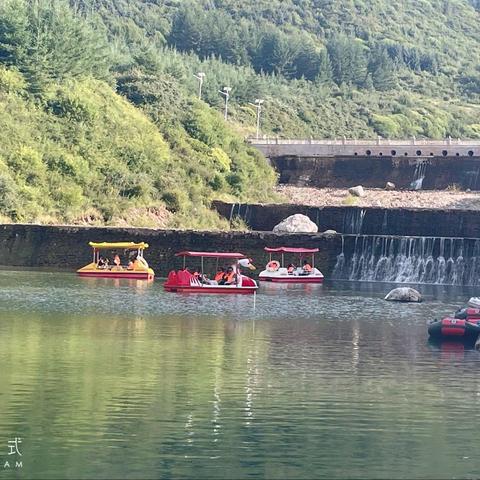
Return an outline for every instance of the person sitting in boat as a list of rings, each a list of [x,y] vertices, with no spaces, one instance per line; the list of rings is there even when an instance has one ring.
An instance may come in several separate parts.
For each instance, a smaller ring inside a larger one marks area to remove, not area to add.
[[[215,274],[214,281],[218,282],[217,283],[217,284],[222,280],[225,273],[225,269],[224,267],[220,267],[217,269],[217,273]]]
[[[100,256],[97,264],[97,268],[100,269],[108,269],[109,262],[108,259],[102,256]]]
[[[309,261],[305,260],[303,262],[302,271],[301,275],[309,275],[313,272],[313,268],[312,267],[308,262]]]
[[[135,254],[131,256],[128,263],[127,270],[135,270],[136,267],[138,262],[137,261],[137,254]]]
[[[287,271],[288,275],[292,275],[294,274],[297,267],[292,263],[290,263],[287,268]]]
[[[228,267],[222,278],[219,283],[219,285],[231,285],[236,283],[236,275],[234,271],[233,267]]]
[[[195,268],[191,269],[187,269],[191,276],[191,282],[192,282],[199,285],[202,283],[201,277],[202,277],[198,268]]]
[[[197,281],[200,277],[200,273],[198,268],[194,268],[191,273],[192,273],[193,276]]]
[[[121,261],[120,256],[116,253],[115,253],[113,261],[114,265],[115,266],[111,269],[114,270],[121,270],[123,269],[121,265]]]

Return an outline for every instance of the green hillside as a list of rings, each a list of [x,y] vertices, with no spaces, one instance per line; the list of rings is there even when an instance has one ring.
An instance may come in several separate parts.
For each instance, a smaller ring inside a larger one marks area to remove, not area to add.
[[[5,0],[0,3],[0,214],[5,221],[60,222],[160,226],[196,228],[228,227],[209,207],[213,198],[241,201],[271,201],[275,175],[264,158],[243,141],[255,132],[255,112],[250,103],[257,97],[265,100],[261,123],[262,134],[284,137],[374,137],[480,137],[480,6],[477,0],[405,0],[397,3],[384,0],[266,0],[237,2],[233,0]],[[223,99],[218,90],[225,86],[232,87],[228,122],[222,118]],[[192,74],[202,71],[206,74],[201,101],[197,99],[197,81]]]
[[[146,70],[132,68],[127,72],[114,72],[113,54],[108,47],[108,41],[100,25],[75,15],[61,2],[31,2],[13,1],[3,6],[0,17],[0,109],[0,212],[2,220],[49,223],[58,222],[194,228],[229,228],[209,207],[212,198],[265,201],[271,199],[275,175],[263,157],[255,150],[247,146],[230,125],[226,124],[220,114],[181,89],[171,76],[150,75]],[[38,27],[42,38],[35,37]]]
[[[144,1],[82,0],[83,11],[100,15],[116,45],[122,45],[122,62],[150,68],[160,75],[168,74],[191,92],[195,91],[193,72],[201,70],[207,73],[204,98],[212,107],[221,108],[222,99],[218,92],[219,86],[232,86],[232,116],[248,133],[253,134],[254,114],[247,103],[257,97],[265,99],[263,133],[269,135],[331,137],[370,137],[378,134],[387,137],[422,136],[436,138],[448,136],[478,138],[480,134],[479,108],[480,92],[480,7],[477,0],[405,0],[401,2],[382,0],[250,0]]]

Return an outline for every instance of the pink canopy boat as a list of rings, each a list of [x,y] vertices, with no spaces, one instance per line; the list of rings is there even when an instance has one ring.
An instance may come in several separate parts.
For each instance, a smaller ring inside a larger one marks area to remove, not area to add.
[[[179,257],[183,257],[183,269],[170,272],[164,285],[165,290],[172,292],[199,293],[234,294],[253,294],[258,288],[257,283],[251,278],[241,274],[240,267],[255,269],[250,260],[242,253],[182,251],[175,255]],[[218,270],[220,260],[226,261],[231,269],[230,275],[226,275],[226,281],[221,279],[215,280],[207,277],[204,268],[205,258],[215,258]],[[186,257],[200,258],[200,268],[196,271],[192,269],[190,270],[186,268]]]
[[[318,248],[312,249],[289,247],[283,247],[273,248],[265,247],[265,251],[269,253],[269,261],[264,271],[259,274],[260,281],[266,281],[280,283],[323,283],[324,277],[322,273],[315,267],[315,254],[319,252]],[[285,266],[285,254],[292,254],[300,259],[302,265],[296,265],[292,262]],[[272,254],[280,255],[281,261],[276,260],[272,258]]]

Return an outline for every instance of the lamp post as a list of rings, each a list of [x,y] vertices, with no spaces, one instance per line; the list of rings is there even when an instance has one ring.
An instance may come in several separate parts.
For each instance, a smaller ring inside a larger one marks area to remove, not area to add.
[[[198,72],[198,73],[193,75],[199,82],[198,98],[201,99],[202,93],[202,87],[205,76],[205,73],[203,72]]]
[[[255,99],[254,103],[249,102],[249,104],[255,107],[256,109],[256,137],[257,141],[259,139],[260,125],[260,116],[262,105],[265,101],[261,99]]]
[[[225,101],[224,116],[225,120],[227,120],[228,114],[228,102],[230,94],[231,88],[232,87],[227,87],[225,86],[222,91],[218,91],[225,97]]]

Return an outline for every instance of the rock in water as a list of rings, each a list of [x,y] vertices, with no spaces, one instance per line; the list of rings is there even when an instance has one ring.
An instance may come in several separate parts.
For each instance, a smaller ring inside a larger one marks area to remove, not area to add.
[[[385,190],[390,191],[392,191],[396,189],[396,185],[395,184],[391,182],[387,182],[385,188]]]
[[[408,287],[400,287],[392,290],[386,295],[385,300],[389,301],[408,302],[421,302],[422,298],[421,294],[416,290],[412,288]]]
[[[317,233],[318,229],[317,225],[310,220],[307,216],[300,214],[295,214],[288,217],[281,222],[273,228],[273,233]]]
[[[352,195],[358,197],[363,197],[365,196],[365,192],[363,187],[360,185],[358,186],[352,187],[347,191]]]

